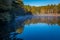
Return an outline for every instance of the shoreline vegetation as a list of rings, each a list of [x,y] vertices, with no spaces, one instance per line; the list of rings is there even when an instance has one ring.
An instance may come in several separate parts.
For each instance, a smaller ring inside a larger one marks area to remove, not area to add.
[[[59,4],[55,5],[57,4],[53,4],[49,5],[49,4],[45,6],[37,6],[39,7],[36,6],[24,5],[25,11],[31,11],[32,13],[32,15],[36,15],[45,14],[48,16],[47,14],[54,15],[55,15],[59,16],[60,12],[60,2]]]

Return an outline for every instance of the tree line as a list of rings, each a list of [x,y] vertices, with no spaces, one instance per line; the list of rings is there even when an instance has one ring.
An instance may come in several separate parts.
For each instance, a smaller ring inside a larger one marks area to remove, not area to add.
[[[24,7],[26,11],[31,11],[33,15],[34,14],[60,14],[60,4],[56,5],[50,4],[52,5],[42,6],[37,6],[39,7],[35,6],[25,5]]]

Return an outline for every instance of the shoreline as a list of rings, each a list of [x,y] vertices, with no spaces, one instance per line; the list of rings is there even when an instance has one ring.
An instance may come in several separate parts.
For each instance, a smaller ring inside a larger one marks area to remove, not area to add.
[[[36,16],[60,16],[60,14],[38,14],[38,15],[36,15]],[[35,15],[34,16],[35,16]]]

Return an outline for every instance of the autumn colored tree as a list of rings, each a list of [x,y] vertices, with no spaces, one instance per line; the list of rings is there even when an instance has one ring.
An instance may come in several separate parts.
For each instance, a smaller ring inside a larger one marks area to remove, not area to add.
[[[60,4],[58,4],[57,9],[58,9],[58,13],[60,13]]]
[[[56,5],[57,4],[52,5],[54,4],[49,5],[49,4],[46,6],[37,6],[39,7],[33,6],[26,6],[28,5],[24,6],[26,8],[24,9],[30,10],[31,9],[31,12],[34,14],[38,14],[36,13],[41,14],[55,14],[60,13],[60,4]],[[30,7],[31,7],[32,8],[30,8]]]

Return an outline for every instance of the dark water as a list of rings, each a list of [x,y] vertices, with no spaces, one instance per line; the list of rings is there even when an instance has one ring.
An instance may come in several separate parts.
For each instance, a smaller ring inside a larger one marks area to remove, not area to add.
[[[24,23],[25,23],[23,32],[22,33],[17,35],[16,37],[18,38],[22,38],[24,40],[60,40],[60,17],[55,16],[57,17],[49,16],[50,17],[46,16],[32,16],[32,18],[25,21]]]

